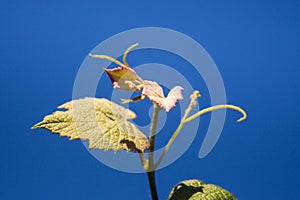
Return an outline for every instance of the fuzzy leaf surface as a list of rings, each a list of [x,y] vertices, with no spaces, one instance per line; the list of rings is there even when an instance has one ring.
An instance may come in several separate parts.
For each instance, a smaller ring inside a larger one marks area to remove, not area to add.
[[[70,138],[70,140],[79,139],[89,141],[89,148],[96,148],[106,150],[112,150],[116,151],[124,149],[128,151],[143,151],[149,148],[149,142],[145,135],[132,123],[127,121],[136,117],[135,113],[104,98],[84,98],[82,99],[74,100],[66,103],[58,107],[60,109],[65,109],[65,111],[57,111],[47,116],[39,123],[32,127],[32,129],[41,128],[45,128],[53,132]]]
[[[213,184],[206,184],[203,182],[199,180],[194,179],[192,180],[186,180],[181,182],[173,188],[170,194],[169,195],[168,200],[221,200],[236,200],[236,198],[230,193],[224,189],[220,187]]]
[[[182,100],[183,99],[182,92],[183,88],[179,86],[176,86],[173,88],[171,90],[168,94],[166,98],[163,93],[163,89],[155,82],[151,81],[144,81],[144,88],[142,94],[142,95],[146,96],[152,101],[156,103],[168,112],[177,104],[178,100]]]

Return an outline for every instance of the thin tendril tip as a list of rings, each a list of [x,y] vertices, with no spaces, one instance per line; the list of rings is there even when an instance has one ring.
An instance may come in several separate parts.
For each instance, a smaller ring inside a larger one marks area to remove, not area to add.
[[[134,44],[127,48],[128,49],[124,52],[123,57],[123,63],[128,67],[130,67],[126,60],[126,58],[130,50],[139,45],[139,43],[136,43]]]
[[[90,53],[89,56],[93,58],[96,58],[105,59],[113,62],[121,67],[124,67],[124,64],[123,64],[117,60],[111,57],[112,56],[102,55],[95,55]]]

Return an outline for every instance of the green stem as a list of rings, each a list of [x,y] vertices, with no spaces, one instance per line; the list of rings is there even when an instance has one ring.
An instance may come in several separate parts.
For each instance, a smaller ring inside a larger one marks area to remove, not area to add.
[[[152,198],[152,200],[158,200],[158,196],[156,188],[155,177],[155,171],[149,171],[147,172],[148,180],[149,184]]]
[[[189,117],[187,117],[189,113],[190,113],[193,106],[195,105],[196,99],[199,95],[196,95],[196,92],[195,95],[191,95],[191,102],[185,112],[185,114],[181,120],[180,124],[179,125],[175,131],[165,147],[165,148],[158,161],[155,165],[154,168],[156,169],[160,164],[168,151],[170,147],[174,141],[178,134],[181,130],[185,123],[189,122],[203,114],[216,110],[221,109],[230,109],[238,111],[244,115],[239,119],[238,118],[237,122],[240,122],[246,119],[247,115],[245,111],[239,107],[232,105],[218,105],[212,106],[208,108],[201,110]]]
[[[156,129],[157,128],[158,116],[160,111],[160,107],[155,103],[154,104],[154,109],[152,123],[150,133],[150,138],[149,157],[149,162],[147,172],[150,189],[152,198],[152,200],[158,200],[158,198],[155,180],[155,176],[154,159],[155,139]]]
[[[197,91],[193,91],[195,92],[190,96],[191,100],[189,105],[185,111],[185,113],[181,120],[181,121],[177,128],[169,140],[166,146],[165,147],[163,152],[160,157],[158,161],[155,165],[154,168],[157,169],[157,168],[160,164],[168,151],[170,147],[174,141],[180,131],[183,127],[184,124],[186,123],[185,120],[187,118],[193,107],[194,106],[196,105],[196,100],[200,95],[201,94]]]
[[[145,157],[145,156],[144,152],[140,151],[138,151],[141,163],[142,163],[142,167],[143,167],[146,172],[148,168],[148,161]]]
[[[160,107],[156,104],[154,102],[154,109],[152,123],[150,133],[150,137],[149,158],[149,163],[150,171],[154,171],[153,170],[151,167],[153,167],[154,159],[155,140],[156,129],[157,127],[158,117],[160,109]],[[152,163],[152,166],[151,165]]]

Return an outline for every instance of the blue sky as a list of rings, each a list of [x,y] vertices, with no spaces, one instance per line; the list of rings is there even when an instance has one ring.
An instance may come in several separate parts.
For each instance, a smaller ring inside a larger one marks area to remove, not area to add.
[[[72,90],[77,71],[85,57],[98,43],[115,34],[132,28],[152,26],[170,28],[181,32],[193,38],[205,48],[218,66],[226,87],[228,102],[240,105],[247,110],[249,117],[245,122],[238,124],[235,121],[239,115],[233,112],[228,112],[222,135],[212,152],[204,159],[198,159],[199,149],[209,122],[209,115],[201,117],[201,126],[192,145],[181,158],[171,165],[157,172],[157,182],[160,199],[165,199],[173,186],[183,179],[197,178],[209,183],[215,183],[229,190],[240,199],[297,199],[298,183],[300,176],[299,167],[299,112],[300,38],[300,1],[191,1],[183,3],[154,1],[142,3],[138,1],[72,1],[11,1],[0,1],[0,39],[1,114],[0,169],[0,199],[119,199],[124,197],[130,199],[149,199],[150,195],[145,174],[132,174],[116,171],[100,163],[87,152],[80,141],[69,141],[45,130],[30,131],[30,127],[41,119],[46,114],[53,112],[57,106],[72,99]],[[178,60],[162,53],[152,57],[138,52],[132,54],[129,61],[134,65],[150,62],[165,62],[171,66],[178,64]],[[200,84],[198,88],[203,95],[202,108],[209,105],[207,88]],[[193,83],[204,83],[199,79],[191,79]],[[103,96],[107,94],[96,93]]]

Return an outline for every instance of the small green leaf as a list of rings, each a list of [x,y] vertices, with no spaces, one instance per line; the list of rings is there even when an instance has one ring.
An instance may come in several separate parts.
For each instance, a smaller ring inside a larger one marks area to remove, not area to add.
[[[186,180],[181,182],[173,188],[170,194],[169,195],[168,200],[235,200],[236,198],[230,193],[224,189],[220,187],[213,184],[206,184],[203,182],[199,180],[194,179],[192,180]]]
[[[136,118],[135,113],[108,100],[103,98],[85,98],[68,102],[58,107],[60,109],[66,109],[66,111],[57,111],[45,117],[43,121],[33,126],[32,129],[41,128],[45,128],[62,136],[67,136],[72,140],[76,139],[89,140],[89,148],[95,148],[107,150],[112,150],[116,151],[124,149],[128,151],[132,150],[137,151],[143,151],[149,148],[149,142],[145,135],[132,123],[126,120]]]

